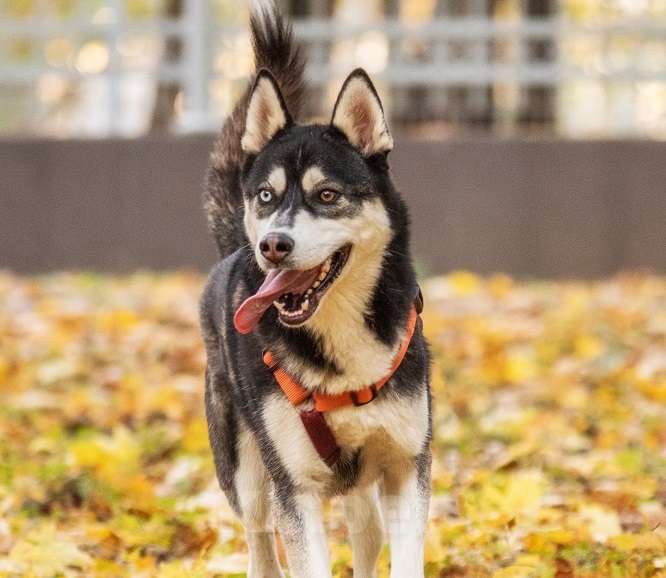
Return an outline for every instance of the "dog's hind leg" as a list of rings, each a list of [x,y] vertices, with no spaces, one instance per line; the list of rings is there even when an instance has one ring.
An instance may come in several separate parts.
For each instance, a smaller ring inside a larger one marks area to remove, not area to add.
[[[272,519],[270,500],[270,485],[267,471],[262,461],[255,438],[248,430],[242,430],[239,437],[239,466],[235,476],[235,485],[240,515],[246,531],[246,537],[249,553],[249,561],[248,578],[283,578],[283,574],[280,568],[276,552],[275,535]]]
[[[329,555],[326,535],[324,527],[321,501],[317,496],[310,494],[300,494],[289,497],[286,501],[279,499],[275,501],[275,511],[278,528],[283,541],[288,560],[291,578],[331,578],[331,573]]]
[[[430,494],[430,452],[429,448],[412,463],[397,464],[385,474],[385,493],[384,498],[385,516],[390,538],[391,578],[424,578],[424,544]]]
[[[354,491],[343,498],[343,503],[353,555],[353,572],[354,578],[376,578],[376,563],[382,546],[383,536],[383,531],[381,515],[379,504],[379,494],[377,485],[373,484],[365,489]]]

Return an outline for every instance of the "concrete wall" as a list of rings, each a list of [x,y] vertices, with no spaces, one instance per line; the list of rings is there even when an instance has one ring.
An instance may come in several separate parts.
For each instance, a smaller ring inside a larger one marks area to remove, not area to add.
[[[433,143],[401,141],[392,156],[392,171],[412,211],[414,254],[433,273],[461,267],[484,273],[502,271],[523,276],[598,277],[626,269],[646,268],[666,273],[666,143],[648,142],[489,141]],[[208,236],[201,208],[201,190],[211,137],[124,141],[0,141],[0,266],[25,273],[64,269],[89,269],[126,272],[133,269],[208,268],[215,260],[214,246]]]

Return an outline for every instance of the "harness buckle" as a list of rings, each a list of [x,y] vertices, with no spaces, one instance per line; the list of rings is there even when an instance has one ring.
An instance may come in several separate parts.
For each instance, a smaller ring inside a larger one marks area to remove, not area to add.
[[[369,387],[372,395],[369,400],[363,402],[359,401],[358,396],[356,391],[350,392],[350,396],[355,407],[360,407],[368,404],[372,402],[377,397],[378,391],[375,385]]]

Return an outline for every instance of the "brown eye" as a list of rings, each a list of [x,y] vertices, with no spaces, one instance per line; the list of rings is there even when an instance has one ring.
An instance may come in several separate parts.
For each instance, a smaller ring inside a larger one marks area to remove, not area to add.
[[[319,193],[319,198],[322,203],[329,204],[334,202],[338,197],[338,193],[332,190],[324,190]]]

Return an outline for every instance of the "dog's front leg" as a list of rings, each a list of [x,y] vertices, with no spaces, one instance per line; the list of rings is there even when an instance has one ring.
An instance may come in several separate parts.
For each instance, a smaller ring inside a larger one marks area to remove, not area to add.
[[[419,456],[414,464],[405,465],[403,469],[396,467],[386,473],[385,482],[384,506],[390,541],[391,578],[424,578],[424,543],[430,495],[429,466],[429,456]]]
[[[376,578],[376,563],[382,546],[383,534],[382,520],[379,505],[379,495],[377,485],[374,484],[368,488],[356,491],[344,497],[343,502],[353,556],[353,572],[354,578]]]
[[[286,552],[291,578],[331,578],[329,555],[320,498],[310,494],[298,494],[275,504],[275,518]]]

